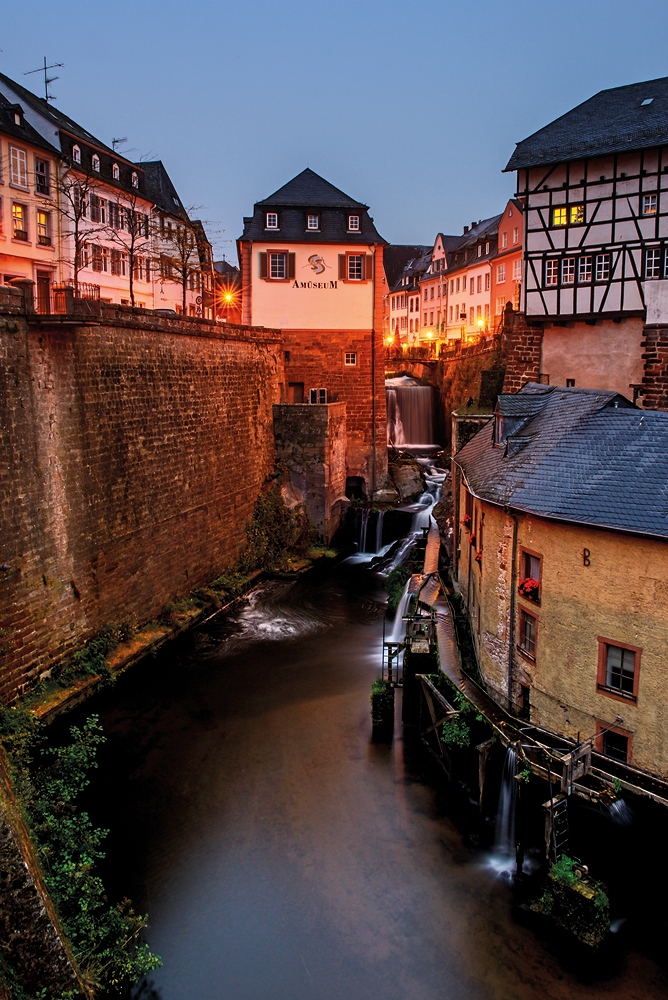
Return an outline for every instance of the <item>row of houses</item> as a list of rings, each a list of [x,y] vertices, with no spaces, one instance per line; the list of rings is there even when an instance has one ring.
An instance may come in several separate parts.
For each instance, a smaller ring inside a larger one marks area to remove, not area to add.
[[[0,73],[0,281],[8,285],[20,279],[34,282],[36,310],[43,313],[65,310],[68,290],[74,297],[209,318],[214,318],[214,273],[211,247],[201,222],[191,219],[161,160],[134,163],[53,106]]]

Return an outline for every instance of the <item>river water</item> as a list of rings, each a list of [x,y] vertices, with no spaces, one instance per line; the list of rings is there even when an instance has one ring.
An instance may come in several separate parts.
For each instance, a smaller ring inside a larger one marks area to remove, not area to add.
[[[466,847],[397,727],[392,746],[370,742],[369,686],[378,673],[385,599],[380,579],[360,565],[342,565],[332,570],[315,569],[296,582],[266,584],[228,618],[220,616],[190,633],[152,663],[135,669],[85,709],[99,711],[108,737],[94,785],[104,793],[89,803],[96,820],[110,828],[107,878],[114,893],[130,895],[151,916],[147,938],[165,964],[152,978],[157,997],[167,1000],[534,1000],[599,997],[640,1000],[666,995],[667,979],[649,959],[632,953],[611,980],[586,985],[574,979],[526,928],[512,922],[509,891],[480,854]]]

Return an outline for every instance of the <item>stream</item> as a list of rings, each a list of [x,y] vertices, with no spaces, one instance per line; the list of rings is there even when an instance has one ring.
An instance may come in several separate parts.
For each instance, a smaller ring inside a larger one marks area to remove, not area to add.
[[[105,876],[113,896],[128,895],[151,919],[146,938],[165,963],[152,978],[153,997],[170,1000],[524,1000],[611,999],[646,1000],[666,995],[667,977],[650,959],[632,951],[622,969],[605,982],[584,984],[570,975],[528,929],[512,921],[509,886],[486,864],[483,852],[467,847],[446,813],[443,797],[425,777],[417,751],[404,741],[399,720],[392,745],[371,742],[369,689],[379,670],[385,599],[381,577],[356,561],[317,566],[298,580],[264,584],[233,611],[191,631],[153,660],[132,670],[80,711],[98,711],[108,737],[88,805],[95,821],[110,828]]]

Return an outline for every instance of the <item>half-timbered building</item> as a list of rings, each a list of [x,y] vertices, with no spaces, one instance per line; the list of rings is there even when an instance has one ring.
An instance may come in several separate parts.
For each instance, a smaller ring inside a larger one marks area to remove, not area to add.
[[[543,325],[541,368],[542,380],[561,385],[583,385],[629,393],[633,388],[642,393],[643,373],[642,344],[645,322],[659,323],[668,318],[664,283],[668,277],[668,77],[603,91],[519,143],[505,170],[517,170],[517,193],[526,208],[524,308],[528,322]]]

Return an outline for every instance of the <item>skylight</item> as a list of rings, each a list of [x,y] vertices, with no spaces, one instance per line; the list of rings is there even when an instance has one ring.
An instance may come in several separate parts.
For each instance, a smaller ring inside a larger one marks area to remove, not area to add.
[[[653,98],[647,98],[641,102],[641,107],[647,106],[651,104],[653,102]]]

